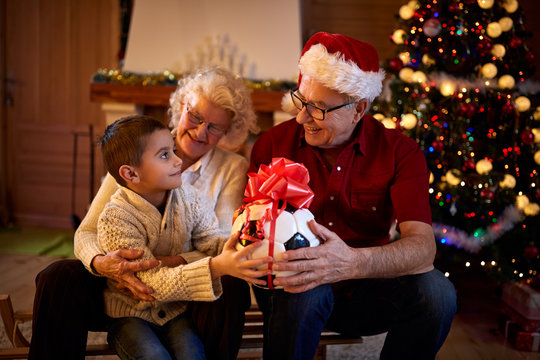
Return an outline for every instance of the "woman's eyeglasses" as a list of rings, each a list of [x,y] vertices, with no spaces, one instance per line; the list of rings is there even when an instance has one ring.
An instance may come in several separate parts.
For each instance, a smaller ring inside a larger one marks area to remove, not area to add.
[[[208,134],[215,136],[220,136],[227,132],[227,130],[221,127],[210,122],[206,121],[197,114],[192,111],[190,104],[186,104],[185,110],[186,110],[188,116],[188,120],[191,125],[197,126],[205,123]]]

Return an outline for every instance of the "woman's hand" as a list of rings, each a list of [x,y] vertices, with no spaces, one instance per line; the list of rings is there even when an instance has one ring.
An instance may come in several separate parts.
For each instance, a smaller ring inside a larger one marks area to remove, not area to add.
[[[309,225],[314,234],[318,236],[321,240],[321,245],[314,247],[308,247],[287,251],[283,254],[282,259],[290,262],[277,262],[273,264],[273,270],[282,271],[293,271],[299,273],[295,275],[287,277],[279,277],[274,280],[274,285],[279,286],[283,286],[284,290],[293,293],[297,293],[306,291],[322,284],[332,283],[351,278],[354,276],[354,269],[359,266],[354,256],[354,250],[347,245],[343,241],[338,235],[312,220]]]
[[[236,246],[240,232],[231,235],[225,244],[222,253],[211,259],[210,266],[213,278],[217,278],[226,275],[230,275],[254,284],[266,286],[266,280],[258,279],[271,273],[270,269],[258,270],[256,269],[262,265],[267,264],[274,259],[269,256],[257,259],[248,260],[248,256],[258,247],[262,245],[262,242],[255,242],[247,246],[240,250],[236,250]]]
[[[106,255],[97,255],[92,261],[91,265],[99,274],[118,282],[117,288],[126,292],[133,298],[138,300],[153,301],[154,299],[150,294],[154,291],[150,287],[141,282],[135,275],[136,272],[148,270],[153,268],[159,265],[159,260],[127,261],[139,259],[143,254],[143,250],[137,250],[120,249],[110,252]]]

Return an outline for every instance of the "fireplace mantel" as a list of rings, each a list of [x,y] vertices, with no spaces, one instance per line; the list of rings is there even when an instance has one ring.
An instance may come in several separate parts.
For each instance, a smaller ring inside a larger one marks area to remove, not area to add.
[[[107,118],[106,122],[109,124],[120,117],[135,113],[145,113],[144,108],[161,108],[165,109],[168,107],[170,94],[175,90],[175,86],[161,85],[130,85],[106,83],[90,83],[90,97],[91,101],[102,103],[102,108],[105,113]],[[270,91],[263,90],[251,92],[254,109],[257,113],[260,127],[264,129],[273,126],[273,113],[281,110],[281,101],[285,91]]]

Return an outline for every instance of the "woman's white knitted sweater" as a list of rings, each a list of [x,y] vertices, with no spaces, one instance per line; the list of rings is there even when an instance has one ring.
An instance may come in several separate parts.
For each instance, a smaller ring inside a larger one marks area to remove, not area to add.
[[[124,317],[138,317],[156,324],[162,325],[186,310],[188,301],[213,301],[222,294],[220,279],[212,280],[209,265],[210,256],[219,254],[228,236],[220,229],[213,210],[201,198],[196,189],[186,183],[179,188],[170,191],[163,217],[158,209],[136,193],[124,187],[120,187],[105,207],[98,221],[98,242],[101,248],[107,252],[116,250],[120,248],[141,249],[144,253],[141,259],[152,259],[161,255],[178,255],[196,250],[209,256],[188,264],[175,267],[159,266],[153,269],[135,274],[139,279],[154,290],[153,295],[156,301],[152,302],[135,300],[115,288],[116,282],[109,279],[107,288],[104,293],[106,313],[113,318]]]

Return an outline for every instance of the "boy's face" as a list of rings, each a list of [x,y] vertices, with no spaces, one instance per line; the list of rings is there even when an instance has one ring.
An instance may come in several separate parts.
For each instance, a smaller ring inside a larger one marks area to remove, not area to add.
[[[147,136],[146,141],[146,146],[141,159],[141,164],[135,169],[138,173],[140,181],[138,187],[146,193],[159,192],[176,188],[182,184],[181,175],[182,160],[174,154],[174,141],[170,132],[166,129],[158,130]]]

